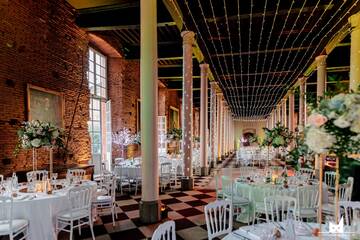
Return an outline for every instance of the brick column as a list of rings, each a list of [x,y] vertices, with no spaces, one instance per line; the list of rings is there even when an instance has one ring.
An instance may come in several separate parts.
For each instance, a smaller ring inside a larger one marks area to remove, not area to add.
[[[284,99],[282,101],[282,125],[286,127],[287,125],[287,110],[286,101],[288,100]]]
[[[190,31],[183,31],[181,34],[183,40],[183,94],[182,99],[183,103],[182,108],[182,130],[183,128],[182,136],[184,171],[186,178],[182,182],[182,190],[189,190],[193,189],[192,166],[192,150],[193,134],[192,129],[193,115],[193,73],[192,54],[193,52],[192,47],[194,43],[194,38],[195,34]]]
[[[289,130],[294,132],[295,128],[295,123],[294,119],[295,105],[294,93],[292,92],[289,96],[289,120],[288,120],[289,122],[288,127],[289,125]]]
[[[208,135],[207,137],[208,129],[208,75],[209,65],[207,64],[202,64],[200,65],[201,73],[201,97],[200,102],[201,100],[200,109],[200,153],[201,175],[203,176],[207,176],[208,174]]]

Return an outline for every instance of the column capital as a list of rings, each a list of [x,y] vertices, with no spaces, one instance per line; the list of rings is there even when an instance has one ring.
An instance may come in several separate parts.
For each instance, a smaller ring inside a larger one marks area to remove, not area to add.
[[[181,31],[181,36],[183,39],[183,45],[188,44],[193,45],[195,41],[194,36],[195,38],[195,33],[191,31],[183,31],[182,33]]]
[[[318,68],[320,66],[326,66],[326,61],[327,55],[320,55],[315,58]]]
[[[355,14],[351,16],[350,16],[348,20],[351,25],[351,27],[358,30],[359,28],[360,30],[360,12],[359,12]]]

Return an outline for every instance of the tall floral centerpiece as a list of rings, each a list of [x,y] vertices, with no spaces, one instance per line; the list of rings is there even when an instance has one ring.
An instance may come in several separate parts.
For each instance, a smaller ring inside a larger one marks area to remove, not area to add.
[[[52,163],[53,165],[52,156],[52,149],[55,147],[64,147],[64,131],[60,128],[56,126],[49,122],[45,122],[37,120],[31,120],[33,121],[24,122],[21,127],[17,132],[18,138],[18,143],[14,152],[18,152],[20,148],[21,149],[33,149],[33,170],[37,170],[37,166],[36,151],[34,150],[44,147],[48,147],[50,150],[50,175],[52,172]]]
[[[305,130],[305,143],[314,153],[321,154],[327,153],[334,154],[341,159],[340,167],[343,177],[352,164],[357,164],[349,158],[349,154],[354,153],[360,153],[360,94],[354,93],[345,94],[341,93],[329,99],[323,99],[312,112],[307,121],[307,126]]]
[[[123,128],[116,132],[112,133],[112,137],[113,143],[118,145],[120,147],[121,151],[121,156],[124,157],[124,152],[127,147],[131,144],[133,144],[135,139],[135,135],[132,134],[129,129],[128,129],[124,127]]]
[[[360,153],[360,94],[354,93],[350,93],[346,94],[339,94],[329,99],[325,99],[321,100],[317,107],[312,112],[308,119],[308,125],[305,131],[305,144],[315,153],[324,155],[329,154],[336,154],[336,163],[335,208],[335,218],[337,219],[339,195],[338,190],[340,177],[339,172],[340,158],[343,165],[347,165],[343,160],[348,158],[350,154],[356,154]],[[319,163],[320,179],[322,179],[322,173],[323,163],[322,165],[322,158]],[[321,187],[323,181],[320,181],[319,192]],[[321,206],[320,210],[319,219],[321,215]]]

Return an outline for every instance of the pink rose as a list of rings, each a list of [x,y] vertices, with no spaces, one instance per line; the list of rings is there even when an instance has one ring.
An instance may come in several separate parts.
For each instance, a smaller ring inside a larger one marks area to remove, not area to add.
[[[320,127],[326,123],[328,119],[323,115],[318,113],[315,113],[311,114],[308,118],[308,123],[311,125],[316,127]]]

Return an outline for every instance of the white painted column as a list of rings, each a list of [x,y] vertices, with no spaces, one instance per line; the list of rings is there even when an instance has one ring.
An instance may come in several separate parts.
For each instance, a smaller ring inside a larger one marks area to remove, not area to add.
[[[284,99],[282,101],[282,125],[286,127],[287,125],[287,110],[286,101],[288,100]]]
[[[224,101],[222,98],[221,103],[221,156],[224,156],[225,154],[225,140],[224,142],[225,136],[225,126],[224,128],[225,122],[225,110],[226,112]]]
[[[352,28],[351,33],[351,38],[350,57],[350,90],[354,92],[359,92],[360,78],[360,12],[358,12],[350,17],[349,20],[350,23]]]
[[[141,221],[145,223],[154,223],[160,221],[159,194],[159,188],[158,145],[157,117],[158,115],[158,83],[157,60],[157,0],[141,0],[140,4],[141,18],[140,29],[141,33],[140,46],[141,51],[140,56],[140,84],[141,106],[141,131],[142,171],[142,194],[139,208]]]
[[[290,93],[289,98],[289,120],[288,120],[289,122],[288,127],[289,125],[289,130],[293,132],[295,131],[295,121],[294,117],[295,109],[295,102],[294,93],[292,93],[294,92]]]
[[[183,85],[182,108],[182,126],[183,130],[182,137],[183,150],[184,172],[186,177],[192,177],[192,151],[193,133],[192,129],[193,117],[193,68],[192,55],[193,51],[192,47],[194,43],[194,38],[195,34],[191,31],[182,31],[181,35],[183,39]]]
[[[321,55],[316,57],[317,69],[317,98],[318,100],[324,96],[326,89],[327,74],[326,65],[326,60],[327,56],[325,55]]]
[[[217,132],[216,127],[217,129],[216,116],[216,109],[217,111],[216,104],[217,103],[216,96],[216,83],[214,82],[210,82],[210,112],[211,110],[210,117],[210,146],[211,162],[213,162],[213,166],[216,167],[216,159],[217,153],[216,155],[217,137]]]
[[[301,81],[299,88],[300,88],[299,105],[299,125],[302,129],[305,125],[305,116],[306,112],[305,103],[305,92],[306,78],[302,78]]]
[[[204,176],[208,175],[208,136],[207,137],[208,129],[208,75],[209,65],[207,64],[202,64],[200,65],[201,73],[201,83],[200,114],[200,157],[201,171],[201,175]]]
[[[225,106],[225,101],[224,103],[224,112],[223,116],[224,120],[223,128],[224,134],[223,140],[224,146],[224,155],[226,155],[228,151],[227,150],[227,137],[228,133],[227,130],[228,118],[226,117],[228,117],[227,113],[228,115],[228,110],[226,104]]]

